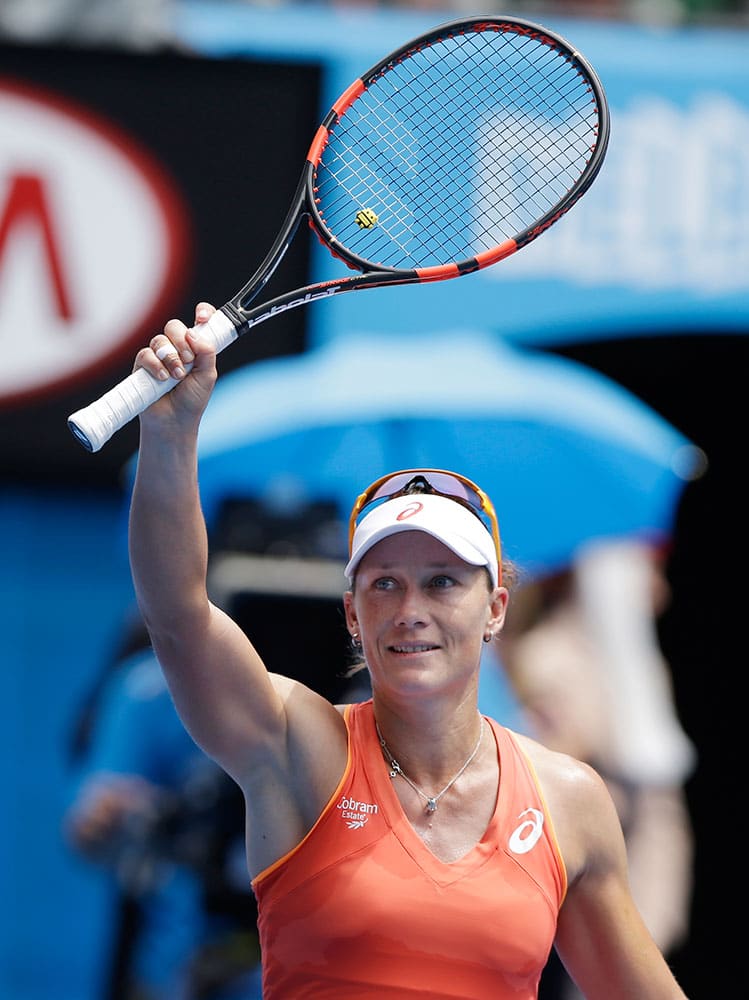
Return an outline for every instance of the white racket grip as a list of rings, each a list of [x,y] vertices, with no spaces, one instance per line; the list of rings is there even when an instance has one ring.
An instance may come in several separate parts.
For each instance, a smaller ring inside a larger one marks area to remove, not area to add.
[[[171,378],[164,381],[158,380],[144,369],[137,369],[94,402],[70,415],[67,422],[72,434],[91,452],[97,452],[114,434],[178,384],[179,380]],[[212,338],[217,354],[237,338],[238,332],[229,318],[223,311],[217,310],[207,322],[194,327],[202,336]],[[187,364],[186,371],[192,367]]]

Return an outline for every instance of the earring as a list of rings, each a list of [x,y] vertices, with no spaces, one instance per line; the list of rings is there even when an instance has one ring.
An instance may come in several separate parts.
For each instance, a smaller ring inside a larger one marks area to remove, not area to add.
[[[351,634],[351,639],[352,643],[355,648],[361,648],[361,642],[360,637],[358,632],[356,632]]]
[[[489,633],[484,635],[483,638],[483,642],[486,643],[490,643],[494,638],[494,633],[490,632]]]

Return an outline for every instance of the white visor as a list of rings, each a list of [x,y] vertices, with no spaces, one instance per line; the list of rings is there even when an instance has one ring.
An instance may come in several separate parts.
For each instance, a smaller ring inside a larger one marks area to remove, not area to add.
[[[498,580],[498,559],[493,537],[478,517],[457,501],[435,494],[411,494],[388,500],[367,513],[357,526],[353,537],[351,557],[344,571],[347,578],[352,580],[361,559],[376,543],[396,533],[414,530],[422,531],[439,540],[467,563],[488,568],[494,587]]]

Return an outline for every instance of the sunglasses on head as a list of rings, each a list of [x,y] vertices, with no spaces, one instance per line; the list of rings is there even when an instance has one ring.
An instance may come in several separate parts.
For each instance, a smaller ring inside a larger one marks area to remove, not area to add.
[[[501,581],[501,547],[498,520],[491,500],[475,483],[460,474],[438,469],[410,469],[392,473],[378,479],[359,495],[352,509],[349,524],[349,553],[351,553],[354,533],[363,514],[373,506],[390,499],[413,494],[436,494],[458,502],[478,517],[492,536],[496,549]]]

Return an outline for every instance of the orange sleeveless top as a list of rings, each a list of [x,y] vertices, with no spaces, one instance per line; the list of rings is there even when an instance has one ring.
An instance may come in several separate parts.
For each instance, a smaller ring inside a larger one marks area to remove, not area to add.
[[[382,1000],[382,996],[436,1000],[530,1000],[537,996],[539,978],[553,943],[558,913],[566,891],[566,873],[536,777],[509,730],[488,719],[497,745],[501,774],[496,810],[481,840],[461,860],[445,864],[434,856],[412,828],[394,791],[376,733],[371,700],[346,707],[344,715],[349,735],[348,763],[340,783],[312,830],[297,847],[252,880],[258,904],[264,1000]]]

